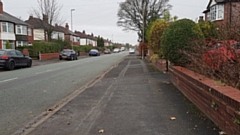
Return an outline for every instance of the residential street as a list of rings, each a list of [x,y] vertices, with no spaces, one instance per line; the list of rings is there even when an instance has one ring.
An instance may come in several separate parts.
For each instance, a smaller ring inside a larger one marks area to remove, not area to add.
[[[26,128],[24,134],[35,135],[95,135],[101,133],[107,135],[218,135],[219,129],[201,113],[197,110],[195,106],[188,101],[170,82],[169,75],[159,72],[153,68],[151,64],[142,60],[138,56],[130,55],[116,67],[109,72],[93,86],[88,88],[82,92],[67,104],[59,110],[52,114],[49,118],[44,121],[40,122],[32,127]]]
[[[61,62],[50,64],[38,66],[34,66],[30,68],[24,68],[18,69],[11,71],[6,71],[0,72],[0,135],[8,135],[23,127],[30,121],[44,112],[57,104],[72,93],[85,85],[89,82],[93,80],[103,73],[107,71],[115,65],[126,56],[128,55],[127,51],[122,53],[107,55],[103,55],[99,57],[92,57],[81,59],[75,61],[71,61]]]

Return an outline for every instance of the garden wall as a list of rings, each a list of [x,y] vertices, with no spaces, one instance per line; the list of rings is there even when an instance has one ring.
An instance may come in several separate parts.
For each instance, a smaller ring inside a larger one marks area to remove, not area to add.
[[[44,54],[39,54],[39,60],[46,60],[55,59],[59,59],[59,54],[61,53],[48,53]]]
[[[176,66],[172,66],[169,70],[170,75],[172,83],[191,101],[221,129],[229,135],[240,135],[240,91],[231,87],[227,86],[223,86],[215,81],[186,69],[182,67]]]

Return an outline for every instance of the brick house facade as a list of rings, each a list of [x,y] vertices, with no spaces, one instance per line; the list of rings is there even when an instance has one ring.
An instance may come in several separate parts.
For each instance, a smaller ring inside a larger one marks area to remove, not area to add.
[[[16,46],[23,46],[32,45],[33,41],[33,36],[34,38],[32,26],[19,19],[3,11],[3,4],[1,0],[0,1],[0,49],[6,49],[7,47],[7,43],[9,43],[11,48],[15,50]]]
[[[240,18],[240,1],[238,0],[210,0],[206,9],[203,13],[205,14],[205,20],[213,21],[214,22],[220,26],[223,25],[232,24],[238,22],[239,22]]]

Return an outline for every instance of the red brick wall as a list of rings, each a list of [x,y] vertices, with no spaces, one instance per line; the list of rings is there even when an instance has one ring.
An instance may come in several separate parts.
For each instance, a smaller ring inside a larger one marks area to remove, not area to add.
[[[155,60],[157,61],[153,63],[154,67],[155,67],[159,70],[162,71],[166,71],[167,70],[166,61],[167,60],[161,59],[157,59],[159,60]]]
[[[45,54],[41,54],[40,59],[41,60],[45,60],[54,59],[58,59],[59,58],[59,54],[61,53],[49,53]]]
[[[214,81],[210,79],[203,76],[181,67],[175,66],[177,67],[170,67],[169,73],[170,73],[172,83],[191,101],[204,113],[221,129],[229,135],[240,135],[240,125],[234,123],[234,120],[240,120],[240,91],[231,87],[227,86],[222,86]]]
[[[2,49],[2,40],[0,40],[0,49]]]
[[[28,36],[28,42],[31,42],[33,46],[34,36],[33,30],[34,31],[32,28],[32,36]]]

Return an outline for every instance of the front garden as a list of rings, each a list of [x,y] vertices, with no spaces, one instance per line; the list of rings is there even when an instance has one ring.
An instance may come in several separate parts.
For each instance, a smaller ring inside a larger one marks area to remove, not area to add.
[[[181,90],[186,97],[187,97],[218,126],[229,134],[240,134],[240,125],[238,121],[240,121],[240,67],[240,61],[239,26],[236,24],[218,26],[211,22],[204,21],[196,23],[188,19],[183,19],[173,22],[167,22],[163,20],[154,21],[147,32],[148,46],[151,55],[149,59],[156,65],[161,65],[160,61],[170,61],[171,65],[170,66],[169,72],[171,76],[172,83]],[[166,69],[162,67],[158,69]]]

